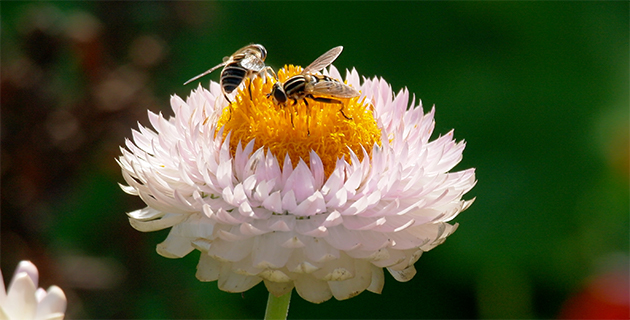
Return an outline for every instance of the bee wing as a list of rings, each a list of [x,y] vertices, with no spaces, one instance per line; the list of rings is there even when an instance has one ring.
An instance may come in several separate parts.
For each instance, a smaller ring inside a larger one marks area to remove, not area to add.
[[[251,70],[257,72],[261,71],[264,67],[265,66],[263,61],[256,56],[254,55],[247,55],[240,61],[240,65],[245,68],[249,70]]]
[[[331,49],[319,57],[304,69],[303,73],[315,73],[330,65],[341,53],[343,49],[343,46],[339,46]]]
[[[219,64],[204,72],[192,78],[184,83],[184,85],[185,85],[208,74],[212,72],[220,67],[225,66],[227,63],[227,61],[225,61],[220,64]]]
[[[351,98],[361,95],[358,91],[351,87],[343,83],[336,81],[321,81],[314,84],[312,88],[312,93],[315,95],[322,95],[331,97],[344,98]]]

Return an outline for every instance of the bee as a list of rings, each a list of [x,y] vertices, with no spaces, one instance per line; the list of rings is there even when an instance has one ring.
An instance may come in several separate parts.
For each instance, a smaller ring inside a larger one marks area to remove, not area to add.
[[[295,105],[301,100],[309,107],[306,98],[316,101],[326,103],[342,104],[340,111],[345,118],[350,119],[343,111],[343,103],[335,98],[351,98],[359,96],[359,92],[353,88],[345,84],[340,81],[325,75],[318,74],[316,73],[328,66],[339,56],[343,49],[342,45],[331,49],[319,57],[309,65],[298,75],[292,76],[283,83],[278,81],[274,84],[271,92],[267,94],[267,98],[272,97],[276,104],[285,105],[288,100],[293,100],[293,105]]]
[[[247,78],[252,79],[254,76],[266,73],[272,74],[276,78],[275,73],[271,67],[265,66],[264,61],[267,55],[266,49],[261,44],[250,44],[238,50],[230,56],[223,58],[223,62],[200,74],[185,82],[184,85],[189,83],[212,72],[220,67],[224,67],[221,73],[220,79],[220,83],[224,96],[228,102],[231,102],[227,95],[231,93]],[[251,98],[251,81],[249,91]]]

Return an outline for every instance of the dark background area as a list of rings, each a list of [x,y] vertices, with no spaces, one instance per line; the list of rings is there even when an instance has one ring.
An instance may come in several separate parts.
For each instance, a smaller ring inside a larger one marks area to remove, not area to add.
[[[262,284],[241,295],[218,291],[216,283],[201,283],[194,276],[199,252],[172,261],[157,254],[154,247],[166,237],[167,231],[142,234],[129,226],[125,213],[145,206],[140,199],[124,194],[116,184],[124,181],[114,160],[137,122],[148,125],[146,109],[170,115],[169,95],[186,96],[196,85],[182,86],[183,82],[218,63],[239,48],[251,42],[264,44],[269,53],[267,63],[275,68],[290,63],[305,66],[326,50],[341,44],[346,49],[334,64],[341,70],[355,67],[363,77],[384,76],[396,92],[405,86],[423,102],[426,111],[436,104],[436,136],[455,128],[455,139],[468,141],[459,169],[477,167],[478,184],[465,198],[478,197],[474,205],[454,220],[461,226],[446,242],[417,261],[418,275],[407,283],[399,283],[387,274],[382,295],[365,292],[349,300],[310,304],[294,294],[288,318],[414,319],[419,318],[565,318],[595,302],[600,282],[624,302],[600,305],[596,310],[628,313],[629,184],[629,2],[613,2],[167,2],[1,2],[1,37],[2,194],[1,265],[6,282],[20,259],[31,259],[40,269],[40,286],[60,285],[68,297],[67,319],[157,318],[194,319],[263,317],[267,294]],[[217,72],[201,81],[219,80]]]

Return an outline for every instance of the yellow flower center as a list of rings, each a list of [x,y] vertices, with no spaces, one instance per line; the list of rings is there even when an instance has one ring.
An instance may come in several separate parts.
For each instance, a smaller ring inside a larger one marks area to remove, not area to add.
[[[224,127],[223,138],[231,131],[230,148],[233,156],[239,142],[244,146],[255,138],[254,151],[263,146],[271,152],[282,166],[287,153],[295,167],[301,158],[306,164],[310,164],[310,150],[315,151],[322,161],[326,178],[331,174],[335,167],[337,159],[344,157],[349,162],[351,149],[361,161],[363,157],[363,147],[370,156],[375,143],[380,145],[380,130],[373,115],[371,105],[363,101],[359,101],[359,97],[344,99],[328,96],[320,96],[313,92],[313,96],[329,98],[342,102],[342,104],[318,102],[306,97],[308,106],[300,99],[296,105],[290,98],[284,105],[275,103],[272,97],[266,97],[272,90],[274,82],[269,76],[265,83],[261,77],[255,77],[254,81],[246,80],[245,86],[238,90],[235,101],[225,107],[218,121],[218,128]],[[291,77],[301,73],[302,67],[289,65],[278,71],[278,79],[282,84]]]

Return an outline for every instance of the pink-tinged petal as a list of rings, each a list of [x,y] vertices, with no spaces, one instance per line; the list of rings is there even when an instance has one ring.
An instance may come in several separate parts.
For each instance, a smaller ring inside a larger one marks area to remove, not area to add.
[[[339,71],[335,66],[331,64],[328,69],[329,70],[324,70],[324,74],[328,74],[331,77],[335,79],[339,80],[343,79]]]
[[[328,208],[343,208],[346,204],[348,200],[348,195],[349,193],[347,189],[340,189],[330,196],[328,201],[326,204]]]
[[[236,242],[234,241],[226,241],[222,239],[218,239],[212,242],[209,249],[207,251],[207,255],[221,261],[232,262],[236,262],[241,260],[250,255],[251,250],[254,242],[252,238],[250,238],[245,240]]]
[[[273,212],[275,212],[279,213],[284,211],[283,206],[283,199],[281,195],[280,191],[277,191],[271,194],[265,199],[264,200],[262,204],[265,208]]]
[[[245,222],[244,222],[240,224],[240,233],[248,237],[257,236],[262,235],[266,233],[266,230],[257,228],[253,224]]]
[[[322,213],[326,211],[326,204],[324,200],[323,195],[318,191],[311,194],[308,198],[303,200],[292,212],[295,216],[302,217],[309,216],[313,216],[317,214]]]
[[[358,73],[354,67],[352,70],[346,70],[346,77],[347,84],[357,89],[360,88],[360,78]]]
[[[325,220],[322,224],[322,226],[329,227],[333,227],[343,223],[344,220],[339,212],[335,210],[328,214],[328,215]]]
[[[266,233],[268,234],[261,235],[255,238],[252,250],[252,258],[254,266],[260,268],[279,268],[284,266],[292,253],[293,249],[281,246],[290,238],[291,234],[287,233]]]
[[[326,196],[333,195],[339,190],[343,188],[345,177],[344,160],[339,159],[337,162],[334,170],[331,174],[326,181],[324,185],[321,189],[321,192]],[[325,199],[328,201],[328,197]]]
[[[316,263],[324,263],[330,261],[337,260],[340,256],[340,251],[337,249],[329,245],[321,238],[317,238],[307,237],[302,239],[306,246],[303,249],[305,255],[310,261],[314,261]]]
[[[384,217],[378,219],[370,218],[366,218],[355,216],[349,216],[344,218],[343,222],[343,226],[349,230],[371,230],[378,226],[385,224],[386,220]]]
[[[312,175],[314,190],[319,190],[324,183],[325,178],[323,162],[322,161],[315,151],[310,151],[310,160],[309,167]]]
[[[292,249],[301,248],[305,246],[305,244],[297,237],[299,236],[294,236],[280,245],[286,248]]]
[[[288,232],[292,230],[293,230],[293,226],[295,221],[293,218],[289,217],[290,221],[285,221],[288,219],[280,219],[276,217],[274,220],[269,221],[269,230],[274,231],[279,231]]]
[[[282,198],[282,207],[285,211],[289,212],[293,212],[296,210],[297,206],[297,201],[293,190],[288,190],[288,191]]]
[[[315,190],[315,182],[312,174],[309,168],[303,161],[299,161],[297,166],[294,169],[289,177],[286,178],[283,194],[287,194],[290,190],[294,194],[296,202],[300,202],[304,201],[307,197],[311,196]],[[295,209],[289,209],[291,211]]]
[[[243,235],[240,231],[240,226],[239,229],[229,230],[231,231],[223,230],[218,230],[216,234],[217,234],[218,238],[223,240],[226,241],[240,241],[251,237],[247,235]]]

